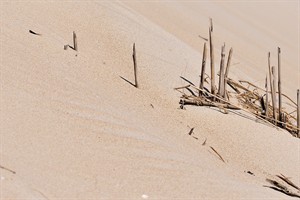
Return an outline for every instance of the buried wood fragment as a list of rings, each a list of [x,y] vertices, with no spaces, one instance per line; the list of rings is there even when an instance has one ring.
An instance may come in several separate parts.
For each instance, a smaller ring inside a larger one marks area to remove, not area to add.
[[[35,32],[31,30],[29,30],[29,33],[40,36],[41,34]]]
[[[205,138],[204,143],[203,141],[202,146],[205,146],[206,144],[207,138]]]
[[[255,176],[253,172],[249,171],[246,172],[245,170],[245,172],[253,176]]]
[[[225,164],[225,161],[219,153],[211,146],[209,147],[218,155],[219,159],[223,161]]]
[[[191,129],[188,134],[188,135],[192,135],[193,133],[194,127],[192,128]]]
[[[14,174],[16,174],[16,172],[1,165],[0,164],[0,168],[10,172]]]

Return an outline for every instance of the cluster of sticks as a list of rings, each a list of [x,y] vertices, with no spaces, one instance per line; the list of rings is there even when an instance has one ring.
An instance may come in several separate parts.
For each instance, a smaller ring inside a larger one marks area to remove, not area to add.
[[[182,87],[174,88],[183,94],[180,100],[181,108],[185,105],[195,105],[202,106],[217,107],[223,110],[227,113],[227,109],[231,109],[242,110],[253,115],[258,118],[276,127],[279,127],[285,129],[295,136],[300,138],[300,102],[299,89],[297,92],[297,103],[296,103],[286,95],[281,93],[280,55],[281,51],[278,47],[278,83],[275,74],[275,67],[270,65],[270,52],[268,55],[268,64],[269,78],[266,76],[265,90],[247,81],[241,80],[237,82],[229,78],[228,77],[232,54],[234,49],[230,49],[225,69],[225,44],[222,46],[218,88],[216,87],[215,82],[214,56],[213,35],[213,26],[211,18],[210,20],[209,35],[210,57],[211,76],[206,75],[205,71],[207,52],[206,43],[204,44],[200,82],[199,87],[197,87],[192,83],[183,77],[182,78],[190,84]],[[296,107],[297,110],[289,113],[282,108],[282,97],[285,97],[292,107]],[[210,90],[204,87],[204,83],[209,77],[210,79],[211,86]],[[228,92],[227,89],[227,84],[232,88],[234,92]],[[234,95],[237,102],[230,101],[230,98]],[[276,104],[276,96],[278,94],[278,107]],[[186,94],[183,89],[187,89],[190,94]],[[269,102],[269,94],[271,94],[271,102]],[[278,93],[276,88],[276,84],[278,84]],[[298,116],[292,116],[296,112]],[[268,86],[270,84],[270,92]]]

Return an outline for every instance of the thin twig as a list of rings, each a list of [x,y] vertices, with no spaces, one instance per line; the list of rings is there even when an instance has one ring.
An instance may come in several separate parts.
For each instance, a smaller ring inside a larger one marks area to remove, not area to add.
[[[225,161],[222,157],[214,148],[210,146],[210,147],[218,156],[225,164]]]

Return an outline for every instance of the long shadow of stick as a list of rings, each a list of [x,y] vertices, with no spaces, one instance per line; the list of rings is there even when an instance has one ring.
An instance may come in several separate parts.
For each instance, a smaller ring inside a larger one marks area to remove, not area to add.
[[[136,87],[136,85],[128,80],[121,76],[119,76],[119,77],[128,83],[135,87]]]

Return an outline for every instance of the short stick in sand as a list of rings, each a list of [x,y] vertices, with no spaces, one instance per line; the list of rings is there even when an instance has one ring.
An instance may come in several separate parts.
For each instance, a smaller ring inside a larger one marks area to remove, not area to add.
[[[272,66],[272,76],[273,84],[272,82],[273,86],[272,94],[273,104],[273,116],[275,120],[277,120],[277,116],[276,109],[277,108],[276,101],[276,94],[275,96],[276,90],[276,86],[275,88],[276,83],[275,68],[276,67]],[[274,121],[274,122],[276,126],[276,121]]]
[[[281,60],[280,53],[281,55],[281,50],[278,46],[278,101],[279,117],[279,121],[282,121],[282,107],[281,92]]]
[[[136,88],[138,88],[137,75],[137,71],[136,56],[135,43],[133,45],[133,55],[131,56],[133,56],[134,70],[135,85]]]
[[[75,32],[73,30],[73,47],[75,51],[78,51],[77,42],[77,37]]]
[[[204,83],[205,70],[206,62],[207,53],[205,52],[207,51],[206,48],[206,43],[204,43],[203,51],[202,64],[201,72],[200,83],[200,88],[203,89]],[[203,91],[199,90],[199,96],[201,96],[202,92]]]

